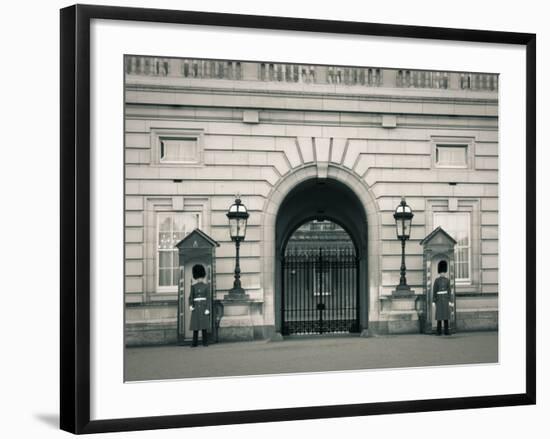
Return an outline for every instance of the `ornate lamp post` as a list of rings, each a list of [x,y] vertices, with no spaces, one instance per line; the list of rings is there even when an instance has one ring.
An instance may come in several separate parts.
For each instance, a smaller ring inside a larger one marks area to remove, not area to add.
[[[234,203],[230,207],[226,215],[229,221],[230,234],[231,238],[235,243],[236,249],[236,254],[235,277],[233,288],[229,291],[228,295],[230,299],[242,299],[246,298],[245,290],[241,287],[240,274],[241,272],[239,262],[239,256],[240,242],[245,240],[247,221],[249,214],[245,206],[237,195]]]
[[[406,275],[405,254],[405,241],[409,239],[413,214],[412,210],[403,197],[400,204],[397,206],[393,216],[396,222],[396,226],[397,238],[401,240],[402,248],[402,255],[400,271],[400,282],[397,286],[395,292],[396,295],[406,295],[411,294],[410,286],[407,285]]]

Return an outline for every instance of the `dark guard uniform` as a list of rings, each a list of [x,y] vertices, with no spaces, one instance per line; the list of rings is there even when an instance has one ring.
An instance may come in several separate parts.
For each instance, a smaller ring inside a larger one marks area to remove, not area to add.
[[[435,317],[438,321],[450,319],[450,299],[451,291],[450,282],[448,278],[441,276],[436,279],[433,286],[433,301],[436,305],[436,312]]]
[[[433,290],[433,301],[436,306],[436,310],[435,317],[437,321],[437,334],[441,336],[441,331],[442,321],[444,324],[444,331],[445,335],[450,335],[449,328],[449,321],[451,314],[450,310],[451,290],[451,281],[442,274],[447,272],[447,263],[445,259],[438,262],[438,273],[441,275],[434,281]]]
[[[191,291],[189,297],[189,306],[194,308],[192,309],[190,323],[190,330],[196,331],[201,330],[206,330],[211,327],[210,320],[211,305],[210,290],[210,284],[201,282],[199,282],[191,286]]]

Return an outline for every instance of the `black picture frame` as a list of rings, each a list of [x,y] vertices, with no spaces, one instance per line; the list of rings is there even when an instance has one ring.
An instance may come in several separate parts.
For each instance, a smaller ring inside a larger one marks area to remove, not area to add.
[[[75,434],[262,422],[356,416],[535,404],[536,398],[536,114],[536,34],[338,21],[312,19],[118,7],[76,5],[60,10],[60,79],[61,91],[60,128],[61,134],[60,157],[61,175],[60,270],[60,428]],[[526,50],[526,213],[526,358],[525,393],[454,398],[292,408],[143,417],[137,418],[90,420],[90,197],[90,23],[93,19],[134,21],[299,31],[472,42],[498,43],[524,46]]]

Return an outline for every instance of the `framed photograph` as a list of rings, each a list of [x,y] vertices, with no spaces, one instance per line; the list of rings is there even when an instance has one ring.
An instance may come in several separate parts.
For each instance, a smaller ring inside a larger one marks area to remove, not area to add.
[[[76,5],[61,10],[61,428],[74,434],[535,404],[535,256],[535,34],[199,12]]]

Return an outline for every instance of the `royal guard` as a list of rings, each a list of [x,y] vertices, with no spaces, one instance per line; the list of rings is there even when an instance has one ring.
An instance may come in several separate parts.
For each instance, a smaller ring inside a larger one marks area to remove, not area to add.
[[[191,313],[190,328],[193,332],[193,336],[192,347],[196,347],[198,343],[198,331],[202,330],[202,345],[208,346],[207,331],[211,326],[210,314],[211,312],[211,285],[206,282],[206,272],[203,265],[197,264],[192,267],[192,274],[195,284],[191,286],[189,298],[189,305]]]
[[[438,264],[438,269],[439,277],[434,281],[433,288],[433,301],[436,306],[436,310],[435,317],[437,321],[437,334],[442,335],[442,320],[444,324],[444,334],[449,336],[449,321],[451,313],[450,306],[452,306],[451,299],[451,285],[450,280],[446,277],[447,269],[447,264],[446,260],[441,260]]]

